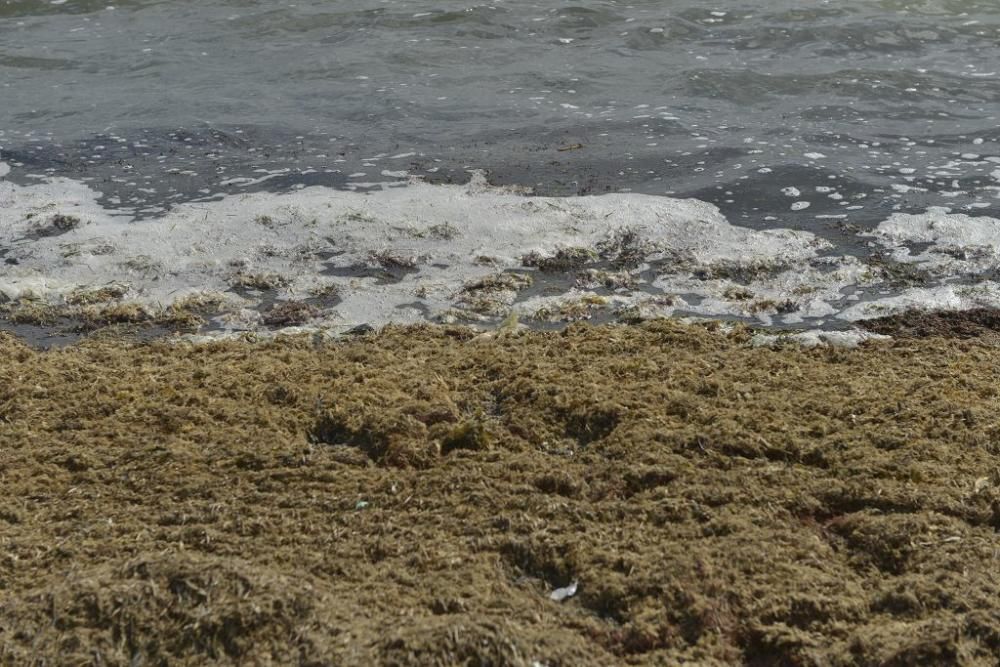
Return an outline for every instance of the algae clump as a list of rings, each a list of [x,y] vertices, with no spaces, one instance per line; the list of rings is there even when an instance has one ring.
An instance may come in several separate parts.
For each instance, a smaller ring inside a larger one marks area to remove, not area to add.
[[[878,323],[911,336],[848,349],[752,347],[746,328],[657,320],[633,326],[570,325],[558,331],[525,331],[486,338],[464,327],[393,327],[316,346],[308,335],[259,343],[95,340],[43,353],[0,333],[0,459],[5,487],[0,502],[4,555],[0,562],[0,662],[15,664],[498,664],[601,665],[726,664],[993,664],[1000,649],[1000,586],[996,574],[1000,519],[996,314],[931,316],[925,312]],[[556,605],[549,594],[575,582],[576,594]]]

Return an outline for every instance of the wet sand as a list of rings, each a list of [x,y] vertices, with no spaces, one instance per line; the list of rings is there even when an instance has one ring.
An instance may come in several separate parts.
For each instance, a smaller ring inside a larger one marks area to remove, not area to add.
[[[883,323],[882,332],[908,335],[851,349],[750,346],[750,331],[661,321],[634,326],[571,326],[563,331],[481,334],[459,327],[391,327],[374,334],[316,346],[310,337],[202,344],[93,340],[42,352],[0,333],[0,664],[486,665],[733,664],[992,664],[1000,647],[1000,511],[997,397],[1000,356],[988,317],[972,337],[954,337],[947,321]],[[550,593],[575,582],[576,595],[555,602]]]

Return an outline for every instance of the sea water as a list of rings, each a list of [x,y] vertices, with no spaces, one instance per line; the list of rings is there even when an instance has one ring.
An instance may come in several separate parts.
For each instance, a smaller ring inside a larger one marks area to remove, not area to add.
[[[119,284],[122,298],[161,308],[196,294],[213,294],[226,303],[213,322],[219,331],[265,328],[259,312],[277,302],[306,301],[315,307],[309,326],[333,328],[428,320],[493,325],[514,314],[530,324],[685,315],[734,318],[765,326],[840,329],[857,320],[913,307],[959,308],[1000,303],[996,269],[1000,256],[1000,102],[1000,4],[971,0],[665,2],[385,1],[217,2],[1,0],[0,25],[0,300],[40,299],[59,304],[82,289]]]

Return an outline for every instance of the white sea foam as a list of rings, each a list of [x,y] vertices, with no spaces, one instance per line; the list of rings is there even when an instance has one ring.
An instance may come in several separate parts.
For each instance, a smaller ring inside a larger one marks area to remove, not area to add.
[[[858,303],[843,310],[839,315],[842,320],[854,321],[891,315],[910,310],[965,310],[975,308],[1000,308],[1000,284],[992,281],[986,281],[975,285],[944,285],[928,288],[909,288],[899,294]]]
[[[1000,248],[1000,219],[984,216],[975,217],[962,214],[954,214],[945,208],[935,207],[922,214],[894,214],[877,226],[873,235],[890,243],[917,242],[939,244],[946,244],[950,246],[988,246],[992,248]]]
[[[785,343],[791,343],[809,348],[824,346],[853,349],[868,341],[876,341],[889,340],[891,337],[861,330],[837,331],[808,330],[799,332],[774,334],[759,333],[753,336],[750,344],[755,347],[770,347]]]
[[[939,276],[979,274],[994,269],[1000,259],[1000,220],[986,216],[972,216],[952,213],[946,208],[932,208],[921,214],[894,214],[877,226],[869,235],[885,248],[893,260],[916,265]],[[908,245],[914,243],[927,245],[914,255]]]
[[[430,185],[417,181],[360,192],[308,186],[285,194],[259,193],[226,196],[214,201],[185,203],[152,218],[139,218],[130,210],[102,208],[98,193],[82,182],[56,177],[28,187],[0,179],[0,245],[6,252],[0,275],[0,301],[30,298],[61,304],[74,292],[113,284],[126,287],[125,299],[160,308],[195,294],[222,295],[226,305],[216,324],[237,329],[260,327],[260,310],[272,301],[312,299],[322,307],[310,326],[337,328],[423,320],[474,321],[515,313],[528,319],[564,321],[602,313],[628,319],[674,315],[735,316],[781,326],[834,318],[855,319],[880,315],[911,305],[941,304],[947,308],[988,302],[996,296],[993,284],[942,292],[890,294],[872,303],[856,303],[860,292],[882,281],[872,268],[854,257],[819,256],[832,245],[808,232],[785,229],[754,230],[730,224],[715,206],[703,201],[634,194],[563,198],[532,196],[520,189],[491,187],[478,173],[468,185]],[[904,243],[918,240],[944,246],[962,241],[992,247],[1000,246],[1000,222],[932,211],[924,216],[894,216],[875,229],[874,239],[906,258]],[[568,286],[566,272],[544,273],[544,263],[566,257],[579,259],[588,277]],[[623,271],[610,265],[616,253],[636,252],[640,267]],[[535,282],[492,283],[481,281],[511,271],[535,276]]]
[[[855,257],[815,258],[808,262],[795,262],[787,266],[777,265],[777,272],[769,271],[767,263],[758,261],[759,275],[748,281],[740,282],[725,278],[704,280],[688,272],[680,271],[661,275],[652,285],[667,294],[685,294],[699,296],[700,302],[677,307],[682,310],[707,317],[723,315],[746,318],[754,318],[767,325],[779,324],[796,325],[806,320],[833,316],[839,312],[844,294],[859,285],[869,284],[872,280],[870,268]]]
[[[505,270],[521,268],[524,255],[551,256],[563,249],[582,248],[592,253],[599,243],[629,232],[650,260],[677,258],[688,272],[723,262],[737,264],[748,259],[790,266],[808,261],[829,244],[808,233],[783,229],[756,231],[731,225],[714,206],[700,201],[631,194],[573,198],[530,197],[514,191],[492,188],[478,176],[467,186],[434,186],[415,182],[406,187],[362,193],[310,187],[287,194],[260,193],[229,196],[217,201],[181,204],[158,218],[139,220],[127,211],[103,209],[97,202],[98,194],[83,183],[61,178],[28,187],[0,182],[0,239],[11,260],[0,279],[0,291],[9,299],[30,295],[56,301],[80,286],[93,287],[114,281],[129,284],[128,298],[161,306],[192,292],[226,292],[234,302],[253,306],[259,295],[235,294],[231,288],[243,275],[276,275],[282,298],[303,298],[335,287],[343,300],[326,317],[332,323],[412,321],[449,311],[460,304],[463,284]],[[393,282],[376,275],[364,276],[364,267],[378,268],[380,264],[401,269]],[[76,216],[80,222],[68,231],[52,229],[55,214]]]
[[[940,283],[924,287],[912,287],[901,292],[863,301],[844,309],[839,315],[841,319],[856,320],[889,315],[912,309],[935,310],[961,310],[980,307],[1000,308],[1000,284],[991,279],[1000,259],[1000,220],[990,217],[951,213],[948,208],[933,207],[920,214],[895,213],[865,235],[871,237],[893,261],[911,265],[924,272],[928,278]],[[916,252],[910,247],[914,243],[920,246]]]

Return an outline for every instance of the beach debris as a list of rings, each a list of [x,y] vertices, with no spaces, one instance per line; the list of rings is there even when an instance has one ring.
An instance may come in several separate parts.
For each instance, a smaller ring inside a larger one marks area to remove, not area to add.
[[[411,270],[415,269],[419,261],[418,257],[410,252],[402,250],[392,249],[384,249],[376,251],[369,252],[369,262],[379,266],[386,270]]]
[[[375,332],[375,328],[371,325],[367,323],[362,323],[344,332],[344,336],[356,336],[354,337],[364,336]]]
[[[750,343],[752,347],[774,347],[787,344],[799,345],[806,348],[811,348],[825,346],[833,348],[853,349],[870,341],[883,341],[890,340],[889,336],[859,330],[837,331],[825,331],[815,329],[797,332],[786,332],[775,334],[758,333],[751,338]]]
[[[203,325],[207,316],[220,312],[223,308],[226,298],[222,293],[199,291],[190,293],[176,300],[159,315],[159,322],[164,325],[183,329],[196,330]]]
[[[736,285],[728,286],[723,293],[723,297],[729,300],[736,301],[746,301],[751,299],[754,297],[754,293],[750,290],[742,286]]]
[[[623,289],[628,290],[635,289],[638,283],[637,279],[633,275],[626,271],[611,272],[611,271],[592,269],[588,269],[578,274],[576,278],[576,286],[580,288],[591,289],[602,287],[613,290]]]
[[[518,330],[519,326],[519,316],[515,313],[510,313],[503,321],[498,328],[497,333],[506,333]]]
[[[560,602],[577,594],[578,582],[574,580],[569,586],[555,589],[550,593],[549,598],[554,601]]]
[[[621,306],[615,309],[614,314],[618,321],[625,323],[636,324],[647,320],[671,316],[675,308],[687,305],[682,298],[670,295],[664,295],[641,299]]]
[[[482,277],[464,284],[458,302],[462,307],[480,315],[502,316],[508,313],[511,305],[517,297],[518,292],[527,288],[534,284],[531,275],[516,273],[501,273]]]
[[[286,287],[290,284],[290,280],[286,277],[276,273],[268,272],[263,272],[249,273],[239,272],[230,279],[229,284],[232,289],[249,289],[261,291],[268,291]]]
[[[522,266],[536,268],[541,271],[550,273],[570,271],[582,268],[586,264],[598,258],[598,254],[595,250],[585,247],[569,247],[567,248],[560,248],[551,256],[547,256],[537,251],[533,251],[523,256],[521,260]]]
[[[328,283],[326,284],[317,285],[309,289],[309,293],[313,298],[327,300],[339,300],[340,296],[340,288],[337,284]]]
[[[977,494],[990,487],[992,482],[988,476],[984,476],[976,479],[973,486],[973,490],[975,494]]]
[[[446,222],[433,225],[427,228],[427,235],[433,238],[441,240],[452,240],[462,235],[459,229],[446,221]]]
[[[111,282],[107,284],[99,287],[79,287],[75,289],[65,297],[66,303],[73,305],[88,305],[112,301],[124,297],[129,290],[129,285],[125,283],[115,282]]]
[[[539,306],[532,312],[525,313],[527,319],[542,322],[572,322],[590,319],[596,311],[604,310],[611,302],[609,298],[602,295],[590,293],[583,293],[566,298],[555,298],[542,300]]]
[[[355,510],[362,510],[368,507],[371,504],[367,501],[363,500],[358,500],[355,505]]]
[[[103,305],[91,305],[83,307],[76,315],[80,322],[80,326],[88,330],[96,329],[107,326],[119,324],[135,324],[152,321],[155,315],[145,305],[135,302],[117,303]]]
[[[791,265],[781,258],[754,258],[752,259],[722,259],[714,261],[706,266],[700,266],[693,269],[692,274],[695,278],[702,281],[719,280],[728,280],[732,282],[748,285],[753,282],[771,277],[772,278],[790,269]]]
[[[647,256],[659,250],[657,244],[643,238],[635,229],[623,229],[615,232],[611,237],[597,243],[596,247],[601,258],[611,262],[612,266],[616,269],[629,268],[636,268],[645,260]]]
[[[557,148],[557,150],[561,152],[565,152],[583,149],[585,147],[584,144],[578,143],[574,143],[569,145]]]
[[[50,305],[32,298],[23,298],[3,306],[2,313],[3,318],[15,324],[28,324],[38,326],[51,325],[59,318],[59,310]]]
[[[942,539],[931,541],[926,541],[916,542],[917,546],[926,547],[952,543],[961,542],[962,540],[961,536],[950,536]]]
[[[488,316],[480,314],[464,308],[451,308],[438,313],[435,317],[435,321],[442,324],[471,323],[475,324],[488,322],[490,319]]]
[[[467,293],[487,291],[518,291],[530,287],[533,283],[533,279],[531,275],[519,273],[500,273],[481,277],[467,282],[463,286],[462,291]]]
[[[442,439],[440,445],[441,454],[446,454],[459,449],[475,451],[489,449],[493,440],[491,435],[485,425],[480,420],[464,421],[452,428]]]
[[[300,325],[316,317],[319,313],[319,309],[312,305],[301,301],[279,301],[262,313],[262,321],[269,326],[295,326]]]
[[[866,259],[866,263],[876,275],[880,277],[893,287],[905,287],[929,285],[935,276],[932,271],[914,261],[900,261],[882,252],[877,252]]]
[[[80,226],[82,221],[78,216],[59,213],[54,215],[48,219],[47,224],[37,229],[36,235],[39,237],[58,236],[64,234],[73,230]]]
[[[912,308],[886,316],[858,321],[858,325],[869,331],[899,338],[917,338],[938,337],[969,339],[981,336],[995,336],[1000,330],[1000,310],[993,308],[975,308],[959,311],[933,311],[920,308]]]

